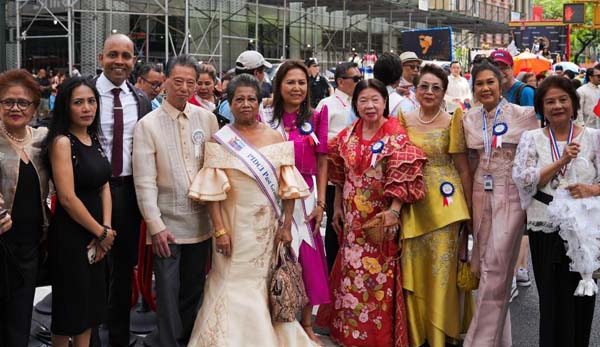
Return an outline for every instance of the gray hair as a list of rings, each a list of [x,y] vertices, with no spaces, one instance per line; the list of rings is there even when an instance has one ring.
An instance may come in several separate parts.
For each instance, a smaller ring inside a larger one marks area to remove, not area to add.
[[[195,80],[197,81],[199,77],[199,68],[197,60],[191,55],[187,54],[182,54],[182,55],[171,57],[168,62],[166,69],[165,74],[168,79],[174,67],[177,66],[189,67],[195,70]]]
[[[229,83],[227,87],[227,99],[230,105],[232,103],[234,96],[236,90],[241,87],[250,87],[254,89],[256,93],[256,97],[260,100],[260,84],[256,78],[252,75],[244,73],[234,77]]]

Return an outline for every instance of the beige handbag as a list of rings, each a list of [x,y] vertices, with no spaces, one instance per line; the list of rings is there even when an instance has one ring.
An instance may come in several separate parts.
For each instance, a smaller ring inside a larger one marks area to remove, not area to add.
[[[374,245],[381,247],[384,241],[393,239],[395,237],[395,233],[390,235],[385,232],[385,228],[393,226],[398,225],[398,223],[386,223],[384,213],[380,213],[370,219],[364,223],[362,227],[363,233],[368,242]]]
[[[285,246],[280,241],[272,263],[272,275],[269,287],[269,303],[272,322],[291,322],[296,320],[298,314],[302,308],[308,304],[308,299],[303,282],[301,266],[289,246]]]

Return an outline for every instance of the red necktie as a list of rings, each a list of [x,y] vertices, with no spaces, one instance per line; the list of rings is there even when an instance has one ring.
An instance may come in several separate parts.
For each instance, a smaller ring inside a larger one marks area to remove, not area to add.
[[[123,118],[123,110],[119,95],[122,90],[119,88],[113,88],[112,91],[114,98],[114,105],[113,109],[114,115],[114,120],[112,152],[112,177],[118,177],[121,175],[123,167],[123,131],[124,127]]]

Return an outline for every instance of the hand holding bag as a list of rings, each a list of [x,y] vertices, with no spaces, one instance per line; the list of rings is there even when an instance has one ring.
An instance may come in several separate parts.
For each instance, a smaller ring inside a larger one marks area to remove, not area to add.
[[[464,292],[475,290],[479,287],[479,279],[471,270],[470,265],[468,261],[468,233],[464,223],[461,226],[459,233],[459,260],[458,264],[457,285],[460,290]]]
[[[386,223],[385,216],[385,210],[384,212],[379,213],[364,223],[362,227],[363,233],[368,242],[372,244],[377,246],[381,246],[385,240],[393,239],[395,236],[395,234],[391,235],[385,232],[386,228],[398,225],[397,222]]]
[[[277,251],[272,264],[273,271],[269,287],[269,303],[272,322],[291,322],[296,320],[296,317],[302,308],[308,304],[308,299],[305,289],[302,276],[302,269],[291,249],[289,246],[285,246],[280,242],[277,247]]]

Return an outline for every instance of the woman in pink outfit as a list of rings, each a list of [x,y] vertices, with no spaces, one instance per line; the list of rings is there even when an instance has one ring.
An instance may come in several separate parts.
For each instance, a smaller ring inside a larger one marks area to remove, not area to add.
[[[308,70],[302,62],[288,60],[280,66],[273,83],[273,106],[265,109],[262,120],[282,133],[284,139],[294,142],[296,167],[301,173],[312,192],[311,196],[296,202],[294,216],[293,248],[299,251],[299,261],[302,266],[304,283],[310,303],[302,310],[301,324],[313,341],[323,344],[312,330],[312,306],[330,303],[327,281],[328,274],[323,241],[319,230],[325,208],[325,197],[327,182],[327,142],[328,120],[326,106],[320,113],[311,109],[308,84]],[[316,200],[314,189],[316,175]]]
[[[512,346],[511,335],[511,325],[508,310],[512,277],[519,250],[525,218],[525,214],[521,207],[518,190],[512,178],[512,169],[517,145],[523,132],[538,127],[533,107],[522,107],[508,102],[501,97],[502,76],[498,68],[484,61],[473,68],[472,73],[474,95],[481,105],[468,111],[463,119],[464,130],[473,176],[472,218],[473,224],[474,247],[471,262],[472,269],[480,278],[475,313],[464,342],[464,347],[508,347]]]

